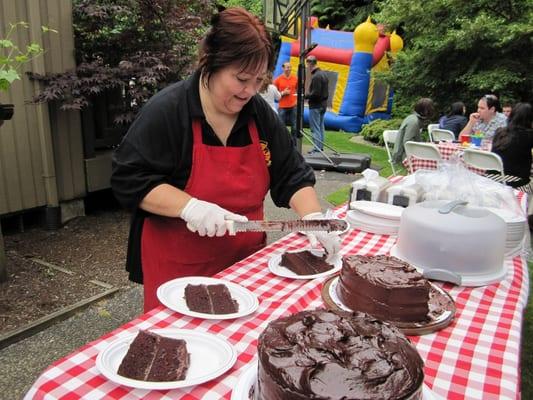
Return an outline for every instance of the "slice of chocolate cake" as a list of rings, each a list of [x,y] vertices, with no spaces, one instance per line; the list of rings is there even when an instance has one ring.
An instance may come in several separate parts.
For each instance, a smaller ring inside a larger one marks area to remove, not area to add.
[[[298,252],[287,252],[283,254],[279,265],[287,268],[291,271],[298,275],[313,275],[328,271],[335,267],[325,261],[327,255],[317,256],[310,251],[305,250]]]
[[[187,306],[191,311],[210,314],[229,314],[238,312],[239,308],[238,302],[232,298],[228,289],[224,284],[204,285],[206,284],[194,285],[190,284],[185,287],[185,299]]]
[[[159,382],[176,381],[185,379],[190,361],[190,357],[184,340],[165,337],[149,331],[140,330],[130,346],[118,369],[117,373],[122,376],[132,379],[138,380]]]
[[[415,268],[399,259],[382,255],[372,257],[368,256],[353,255],[344,258],[338,284],[335,291],[342,303],[354,311],[366,312],[377,318],[388,321],[407,322],[421,322],[427,320],[429,309],[428,304],[429,298],[430,284]]]

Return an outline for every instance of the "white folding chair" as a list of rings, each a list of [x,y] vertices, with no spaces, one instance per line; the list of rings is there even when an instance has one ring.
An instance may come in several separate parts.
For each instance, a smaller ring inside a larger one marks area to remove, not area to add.
[[[383,138],[387,153],[388,157],[388,162],[390,163],[392,170],[393,175],[395,176],[396,174],[393,161],[392,162],[392,157],[391,147],[393,148],[399,131],[397,130],[384,130],[383,133]],[[393,146],[389,147],[389,145]]]
[[[467,164],[480,169],[489,170],[495,170],[500,172],[502,179],[504,176],[504,171],[503,162],[501,158],[498,154],[482,150],[472,149],[465,149],[463,156],[463,161]]]
[[[431,143],[424,143],[411,141],[407,141],[404,145],[406,155],[408,160],[409,172],[412,173],[414,172],[412,162],[412,157],[425,160],[432,160],[438,163],[443,160],[438,148],[435,144]]]
[[[428,130],[429,139],[430,141],[434,141],[432,134],[433,130],[439,128],[439,124],[429,124],[427,128]]]
[[[431,134],[432,140],[432,141],[436,142],[441,141],[452,142],[455,140],[455,136],[453,132],[450,130],[449,130],[437,128],[433,129]]]

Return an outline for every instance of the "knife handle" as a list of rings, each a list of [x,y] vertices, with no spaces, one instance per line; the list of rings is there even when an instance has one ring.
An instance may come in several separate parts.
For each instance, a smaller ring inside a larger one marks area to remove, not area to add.
[[[235,236],[236,234],[235,225],[233,220],[227,220],[225,221],[228,233],[231,236]]]

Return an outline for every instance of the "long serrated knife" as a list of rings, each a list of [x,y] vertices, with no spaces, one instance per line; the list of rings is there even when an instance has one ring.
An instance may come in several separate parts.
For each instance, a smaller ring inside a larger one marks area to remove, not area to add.
[[[323,219],[319,220],[287,220],[269,221],[257,220],[244,222],[230,221],[226,221],[228,227],[228,231],[231,236],[239,232],[270,232],[274,231],[289,232],[301,231],[308,232],[316,231],[339,232],[346,230],[348,226],[346,221],[339,219]]]

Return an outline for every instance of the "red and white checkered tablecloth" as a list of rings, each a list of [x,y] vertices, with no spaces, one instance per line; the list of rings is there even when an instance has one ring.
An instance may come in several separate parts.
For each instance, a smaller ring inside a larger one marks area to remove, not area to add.
[[[449,160],[455,153],[462,161],[462,153],[464,149],[460,143],[446,142],[439,142],[437,146],[443,160]],[[411,164],[413,169],[412,173],[420,169],[433,170],[437,169],[437,162],[433,160],[423,159],[411,157]],[[482,175],[486,174],[486,170],[481,169],[467,166],[468,169],[475,173]],[[409,163],[407,157],[402,163],[406,169],[409,169]]]
[[[220,273],[217,277],[235,282],[249,289],[259,298],[260,306],[254,314],[234,320],[204,320],[181,315],[161,306],[90,343],[51,365],[37,380],[26,395],[26,399],[181,399],[185,400],[230,399],[232,388],[237,384],[240,373],[256,356],[257,338],[270,320],[302,310],[323,307],[321,288],[326,278],[311,280],[294,280],[276,276],[269,272],[267,262],[271,256],[309,245],[305,236],[295,233],[285,237]],[[411,338],[425,363],[425,382],[434,393],[447,399],[520,399],[520,350],[523,312],[527,302],[529,287],[527,265],[522,257],[517,256],[506,261],[509,272],[501,283],[477,288],[458,287],[451,284],[442,285],[456,302],[456,318],[450,326],[436,333]],[[227,339],[236,349],[238,356],[236,364],[222,376],[204,384],[183,389],[164,391],[146,391],[118,385],[108,380],[98,372],[95,363],[97,354],[116,339],[141,329],[169,327],[195,330],[213,333]],[[386,254],[396,241],[395,237],[352,230],[343,237],[341,255],[360,254],[367,255]],[[525,208],[525,195],[518,193],[521,203]]]

